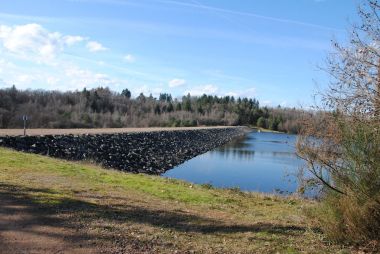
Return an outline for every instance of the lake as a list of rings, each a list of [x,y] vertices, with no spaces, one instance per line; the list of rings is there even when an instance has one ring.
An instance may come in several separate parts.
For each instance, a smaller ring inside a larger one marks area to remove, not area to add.
[[[198,156],[164,173],[164,177],[180,179],[200,184],[210,184],[215,187],[226,188],[233,188],[237,187],[245,191],[255,191],[267,193],[273,193],[288,194],[297,191],[297,179],[296,175],[300,167],[304,162],[296,156],[295,149],[296,135],[291,135],[278,133],[262,132],[250,132],[246,136],[234,140],[226,145]]]

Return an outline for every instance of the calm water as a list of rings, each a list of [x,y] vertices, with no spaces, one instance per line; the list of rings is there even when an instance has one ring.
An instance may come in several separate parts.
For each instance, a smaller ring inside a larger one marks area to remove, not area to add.
[[[251,191],[256,191],[270,193],[280,192],[291,193],[297,190],[297,179],[296,174],[303,161],[298,158],[295,153],[295,146],[296,136],[284,134],[250,132],[246,137],[237,139],[230,143],[224,146],[196,157],[166,172],[163,176],[173,178],[181,179],[199,184],[208,183],[216,187],[228,188],[233,187],[238,187],[242,190]]]

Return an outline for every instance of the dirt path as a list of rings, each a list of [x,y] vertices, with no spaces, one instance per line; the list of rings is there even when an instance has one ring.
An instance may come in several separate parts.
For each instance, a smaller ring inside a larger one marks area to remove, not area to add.
[[[326,253],[351,252],[334,245],[327,245],[321,240],[323,236],[308,223],[302,214],[302,209],[311,208],[314,203],[294,198],[284,198],[239,192],[234,190],[220,190],[169,179],[143,175],[126,174],[118,171],[107,170],[91,165],[73,163],[32,154],[22,153],[0,148],[0,253],[115,253],[142,254],[159,253],[168,254],[179,253],[183,254],[198,253]]]
[[[119,133],[129,133],[142,132],[165,131],[190,130],[201,129],[224,128],[233,128],[230,126],[214,126],[212,127],[162,127],[140,128],[109,128],[87,129],[27,129],[27,135],[31,136],[42,135],[63,135],[72,134],[76,135],[85,134],[96,134]],[[23,135],[23,129],[0,129],[0,136],[6,136],[4,135],[14,136]]]
[[[20,197],[17,198],[12,194],[1,189],[0,198],[0,254],[37,253],[73,253],[77,254],[86,253],[98,253],[96,246],[90,244],[86,237],[80,233],[77,229],[65,226],[65,219],[59,216],[39,207]]]

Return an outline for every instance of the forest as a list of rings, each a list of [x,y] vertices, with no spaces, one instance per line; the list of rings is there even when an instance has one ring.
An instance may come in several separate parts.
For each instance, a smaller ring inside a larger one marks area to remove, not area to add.
[[[89,90],[59,92],[61,91],[31,90],[20,90],[13,86],[9,88],[0,89],[0,128],[19,128],[23,126],[22,118],[25,114],[28,118],[28,128],[110,128],[133,127],[165,127],[196,126],[241,125],[255,126],[290,133],[297,133],[300,128],[298,123],[304,111],[293,108],[283,108],[279,106],[275,108],[261,107],[258,100],[254,98],[235,98],[231,96],[220,97],[211,95],[193,96],[189,94],[180,98],[173,98],[172,94],[162,93],[157,99],[151,95],[147,96],[141,93],[134,98],[129,90],[125,89],[120,93],[101,87]]]

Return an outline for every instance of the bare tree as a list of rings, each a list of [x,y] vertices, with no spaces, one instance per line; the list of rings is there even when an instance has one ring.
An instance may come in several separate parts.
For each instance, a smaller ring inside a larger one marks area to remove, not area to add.
[[[356,241],[364,241],[379,240],[380,236],[380,21],[379,14],[380,6],[377,0],[369,0],[357,9],[361,20],[361,25],[353,25],[348,46],[333,42],[334,51],[328,56],[325,69],[331,77],[331,82],[327,90],[321,94],[322,106],[318,107],[319,112],[305,120],[297,145],[299,156],[305,159],[308,163],[308,167],[314,176],[324,187],[326,200],[330,202],[328,207],[333,211],[335,221],[328,221],[329,225],[324,225],[335,238]]]

